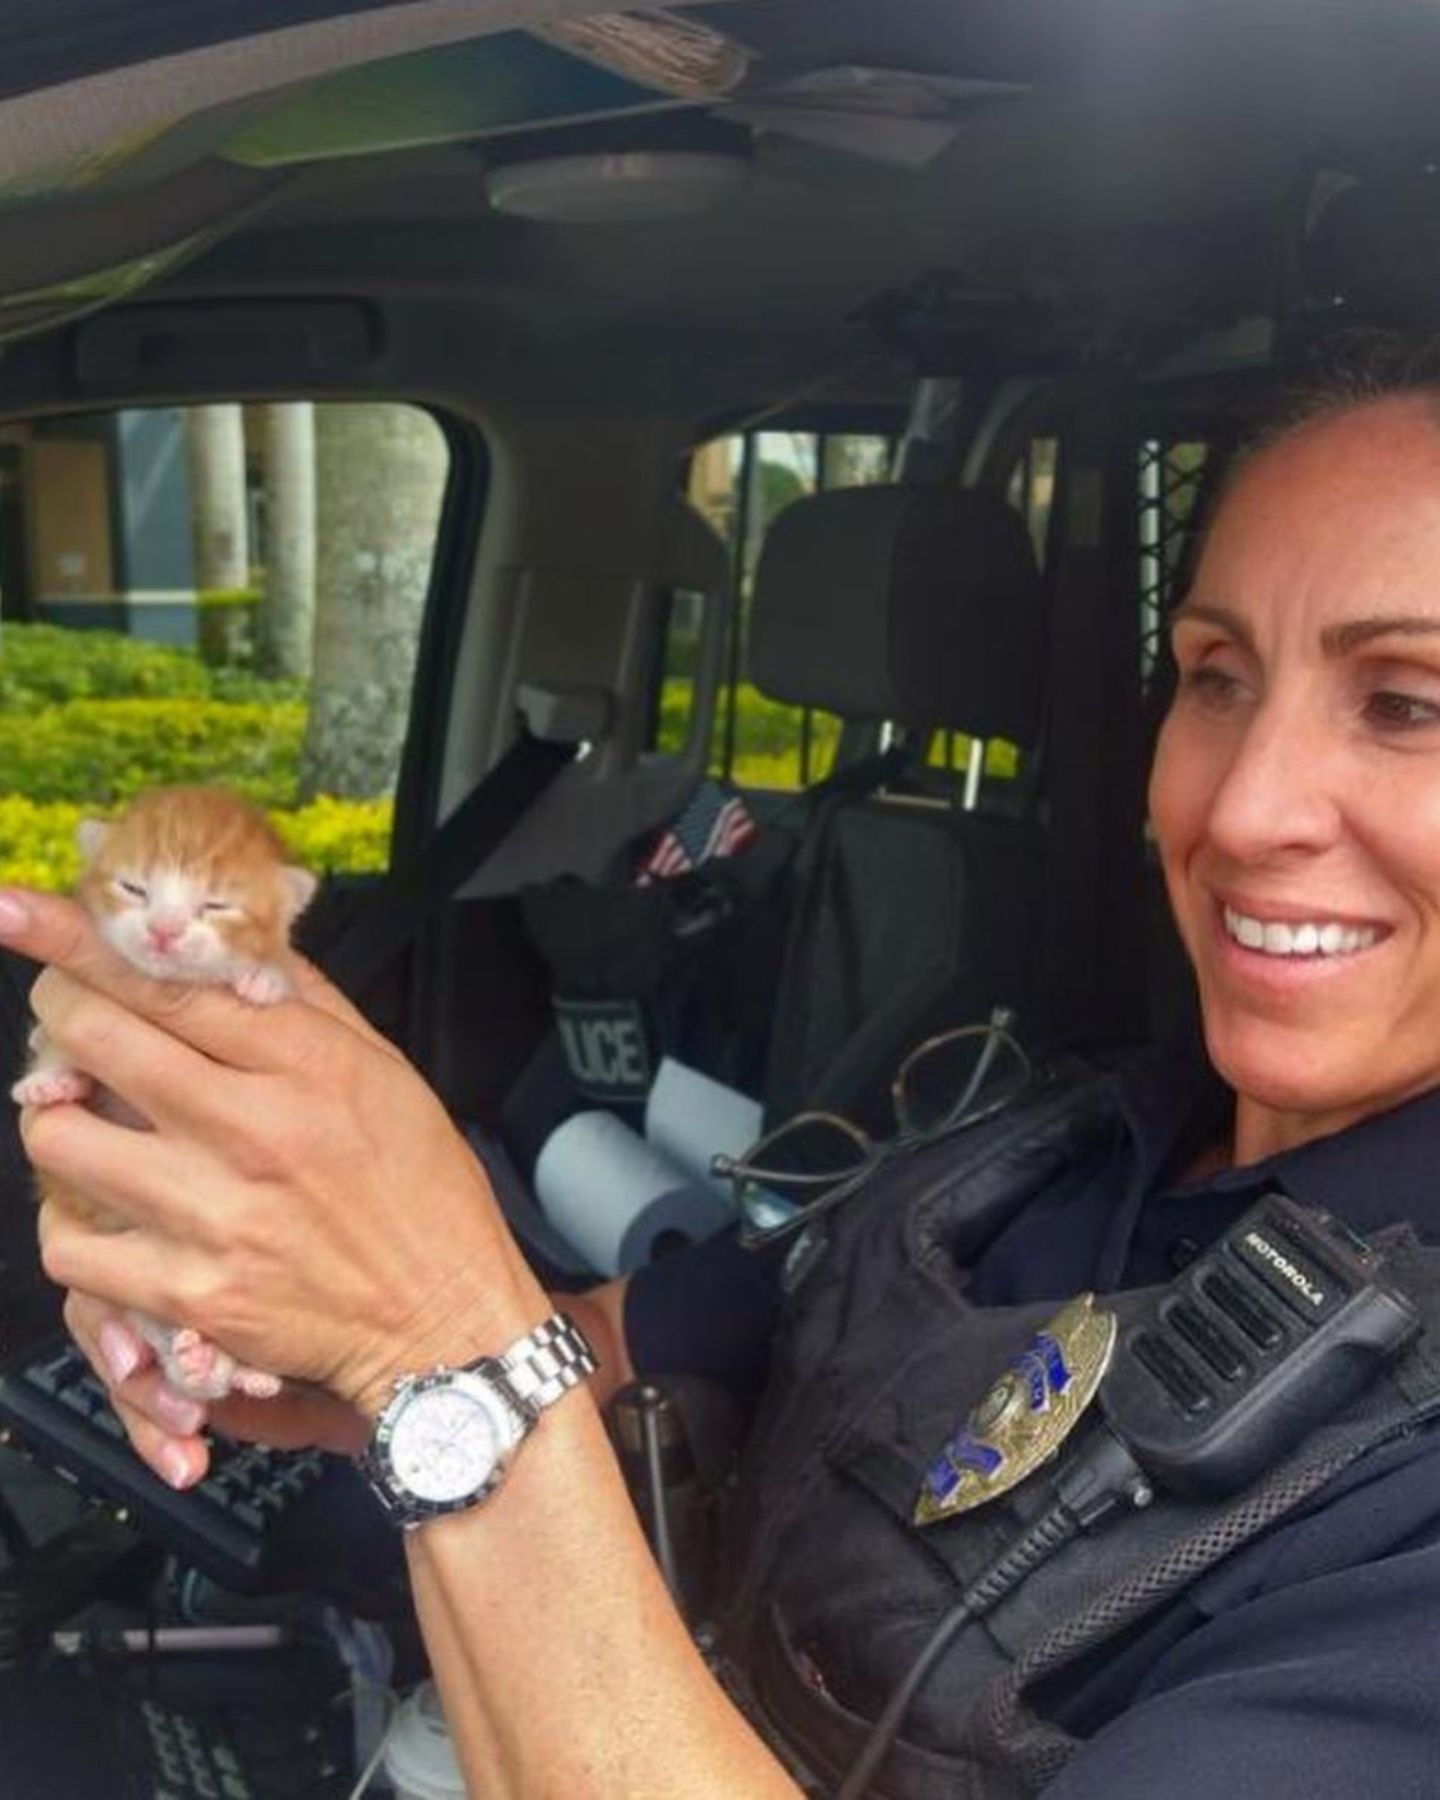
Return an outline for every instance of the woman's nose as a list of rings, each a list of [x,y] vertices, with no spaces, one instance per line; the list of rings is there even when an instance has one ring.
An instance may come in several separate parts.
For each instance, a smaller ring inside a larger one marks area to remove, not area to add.
[[[1322,850],[1335,840],[1342,814],[1338,799],[1333,742],[1324,724],[1307,704],[1268,697],[1253,713],[1244,731],[1234,740],[1231,758],[1212,796],[1207,830],[1213,846],[1237,860],[1251,860],[1287,850]]]

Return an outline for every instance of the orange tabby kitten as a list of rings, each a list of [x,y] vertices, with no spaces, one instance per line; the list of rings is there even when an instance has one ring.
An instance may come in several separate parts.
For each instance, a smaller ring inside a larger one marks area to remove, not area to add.
[[[108,943],[138,970],[160,980],[224,985],[257,1007],[278,1002],[291,992],[283,957],[292,923],[312,896],[317,882],[308,871],[286,863],[280,841],[261,813],[241,797],[219,788],[174,787],[142,794],[113,824],[86,819],[76,833],[86,864],[75,891]],[[263,1398],[280,1391],[275,1375],[240,1365],[194,1330],[175,1328],[136,1312],[131,1319],[156,1350],[169,1382],[197,1399],[217,1399],[233,1388]],[[11,1093],[22,1106],[84,1100],[115,1121],[145,1129],[148,1123],[63,1056],[36,1025],[28,1068]],[[123,1221],[47,1177],[41,1177],[42,1196],[108,1228],[123,1229]]]

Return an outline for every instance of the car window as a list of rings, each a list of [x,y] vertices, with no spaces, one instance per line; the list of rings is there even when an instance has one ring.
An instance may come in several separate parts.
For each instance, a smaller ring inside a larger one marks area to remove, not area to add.
[[[749,619],[755,575],[766,533],[781,512],[800,497],[829,489],[887,481],[894,454],[894,440],[879,433],[760,430],[717,437],[699,448],[689,462],[686,497],[722,537],[729,551],[734,605],[726,657],[726,673],[717,699],[709,751],[709,772],[749,789],[796,790],[824,778],[833,764],[841,720],[822,709],[787,706],[761,693],[746,676]],[[680,751],[688,740],[701,613],[698,595],[672,595],[663,647],[658,702],[650,748]]]
[[[1165,622],[1170,608],[1179,597],[1177,590],[1191,552],[1199,507],[1210,465],[1212,446],[1197,436],[1177,437],[1150,436],[1141,440],[1136,449],[1139,554],[1138,581],[1140,611],[1141,677],[1148,688],[1161,664]]]
[[[220,782],[238,789],[268,809],[297,858],[319,872],[383,870],[388,859],[395,788],[451,455],[444,431],[431,413],[409,404],[293,402],[142,408],[5,423],[0,438],[0,879],[58,889],[75,879],[77,820],[113,809],[140,789],[171,782]]]

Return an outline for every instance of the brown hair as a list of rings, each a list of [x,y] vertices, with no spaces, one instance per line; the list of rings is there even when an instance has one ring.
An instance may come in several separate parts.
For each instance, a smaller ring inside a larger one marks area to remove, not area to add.
[[[1288,383],[1239,445],[1221,488],[1228,488],[1236,472],[1263,449],[1299,429],[1326,418],[1392,399],[1415,395],[1429,398],[1440,430],[1440,336],[1355,331],[1333,339],[1314,368]]]
[[[1240,476],[1258,455],[1296,431],[1331,417],[1392,399],[1421,395],[1429,400],[1436,427],[1440,432],[1440,336],[1357,330],[1331,338],[1313,367],[1285,384],[1240,437],[1204,501],[1204,512],[1184,560],[1185,585],[1196,567],[1214,521]]]

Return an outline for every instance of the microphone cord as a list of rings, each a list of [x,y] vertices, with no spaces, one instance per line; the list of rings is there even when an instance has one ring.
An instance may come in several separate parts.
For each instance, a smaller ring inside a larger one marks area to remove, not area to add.
[[[837,1793],[834,1800],[862,1800],[920,1690],[962,1628],[986,1614],[1077,1535],[1105,1521],[1122,1506],[1137,1509],[1149,1504],[1154,1494],[1149,1482],[1119,1440],[1107,1429],[1101,1429],[1057,1482],[1058,1498],[1044,1514],[1022,1532],[944,1614],[889,1699]]]

